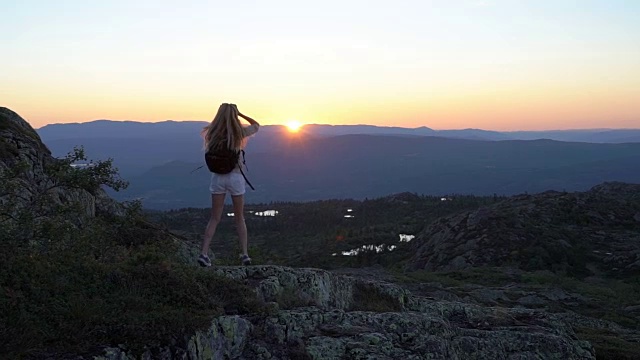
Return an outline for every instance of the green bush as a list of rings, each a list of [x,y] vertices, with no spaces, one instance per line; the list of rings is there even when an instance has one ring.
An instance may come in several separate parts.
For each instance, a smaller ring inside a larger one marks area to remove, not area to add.
[[[52,178],[39,184],[29,182],[22,165],[1,173],[0,194],[4,197],[0,204],[0,340],[0,354],[9,358],[71,357],[75,354],[93,354],[102,347],[122,345],[139,354],[147,347],[180,343],[197,329],[206,329],[214,317],[224,314],[239,314],[261,312],[262,306],[254,292],[246,286],[197,267],[186,265],[179,256],[180,242],[169,233],[148,222],[140,211],[139,204],[123,204],[124,214],[103,214],[92,218],[83,211],[81,203],[56,201],[54,189],[81,189],[94,193],[104,184],[117,190],[126,184],[108,162],[98,162],[86,169],[73,169],[69,163],[84,157],[82,152],[77,150],[64,159],[52,162],[45,170]]]

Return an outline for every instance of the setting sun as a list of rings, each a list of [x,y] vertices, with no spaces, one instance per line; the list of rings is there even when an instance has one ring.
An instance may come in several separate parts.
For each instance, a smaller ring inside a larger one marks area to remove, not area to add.
[[[293,120],[291,121],[289,121],[286,126],[290,132],[298,132],[300,129],[302,125],[299,121]]]

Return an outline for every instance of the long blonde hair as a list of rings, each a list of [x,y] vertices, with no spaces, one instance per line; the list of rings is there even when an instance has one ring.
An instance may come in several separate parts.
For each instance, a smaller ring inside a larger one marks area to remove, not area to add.
[[[204,146],[205,152],[216,147],[222,146],[225,141],[228,149],[239,150],[244,147],[242,126],[238,118],[238,111],[237,106],[233,104],[224,103],[221,104],[215,117],[201,132],[204,139]]]

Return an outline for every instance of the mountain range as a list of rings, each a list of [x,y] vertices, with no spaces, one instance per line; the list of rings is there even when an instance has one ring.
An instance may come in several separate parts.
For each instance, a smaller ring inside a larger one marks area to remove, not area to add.
[[[503,132],[478,129],[435,130],[425,126],[414,128],[393,127],[368,125],[341,125],[309,124],[303,126],[301,132],[314,136],[334,136],[352,134],[433,136],[479,140],[528,140],[545,139],[563,141],[601,143],[613,143],[640,142],[640,129],[587,129],[536,131],[507,131]],[[151,123],[128,121],[97,120],[83,123],[52,124],[42,127],[37,130],[40,135],[50,141],[63,139],[116,137],[123,138],[155,138],[170,135],[196,134],[208,123],[203,121],[175,121],[171,120]],[[262,131],[281,131],[285,128],[280,125],[267,125],[262,127]]]
[[[304,201],[333,198],[363,198],[381,196],[399,192],[411,192],[434,195],[452,194],[505,195],[549,190],[585,190],[604,181],[640,182],[640,130],[590,130],[505,133],[471,129],[438,131],[424,127],[412,129],[363,125],[306,125],[299,133],[291,133],[282,126],[263,126],[258,134],[249,140],[246,159],[249,170],[248,177],[258,190],[247,193],[247,202]],[[97,121],[88,123],[47,125],[37,131],[56,156],[61,156],[77,145],[83,145],[89,158],[99,159],[112,158],[122,174],[131,184],[128,190],[116,195],[120,199],[141,198],[146,207],[160,209],[208,206],[207,188],[209,173],[204,169],[192,171],[202,165],[202,142],[199,132],[206,123],[194,121],[182,122],[169,121],[157,123]],[[631,142],[616,143],[625,138]]]

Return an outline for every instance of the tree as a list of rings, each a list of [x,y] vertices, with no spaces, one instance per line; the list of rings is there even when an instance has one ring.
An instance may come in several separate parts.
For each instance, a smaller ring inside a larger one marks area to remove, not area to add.
[[[83,148],[77,147],[61,159],[44,159],[42,173],[33,170],[34,164],[23,160],[12,166],[0,170],[0,246],[20,247],[26,244],[43,244],[54,239],[60,242],[68,238],[70,232],[85,223],[94,214],[87,208],[92,205],[91,198],[97,196],[103,186],[107,186],[117,191],[126,188],[128,183],[120,178],[117,169],[113,167],[112,158],[105,161],[91,161],[84,167],[72,166],[87,160]]]

